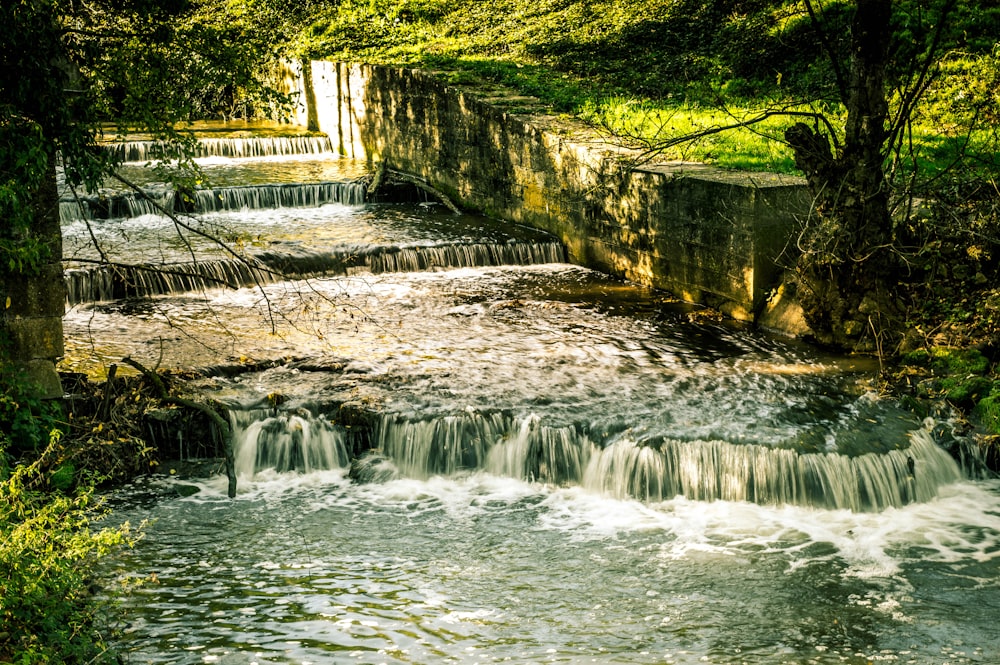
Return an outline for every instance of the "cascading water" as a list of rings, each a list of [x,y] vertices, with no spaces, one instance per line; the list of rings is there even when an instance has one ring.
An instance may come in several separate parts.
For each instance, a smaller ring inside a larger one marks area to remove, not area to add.
[[[128,355],[146,364],[207,368],[199,387],[230,407],[240,493],[230,502],[224,478],[155,478],[114,498],[121,519],[155,517],[144,538],[106,573],[147,580],[124,603],[133,616],[119,643],[141,662],[372,663],[576,662],[674,664],[906,662],[920,664],[991,662],[1000,651],[995,621],[1000,601],[1000,482],[967,478],[934,440],[931,425],[864,390],[855,363],[796,343],[686,316],[687,309],[653,292],[566,264],[563,249],[552,237],[500,221],[452,214],[434,205],[363,205],[349,201],[257,209],[234,201],[185,218],[198,229],[232,240],[247,260],[223,255],[198,237],[180,240],[170,219],[154,215],[63,221],[71,307],[65,319],[68,368],[86,371]],[[312,137],[291,156],[291,141],[202,142],[212,192],[239,191],[241,177],[265,193],[244,199],[278,207],[286,184],[350,183],[360,173],[329,155],[317,160]],[[91,237],[135,266],[89,268]],[[128,179],[147,187],[138,166]],[[171,266],[155,278],[144,266]]]
[[[790,449],[715,441],[681,441],[664,439],[639,443],[621,435],[600,446],[575,426],[553,427],[542,425],[537,415],[518,420],[503,413],[468,413],[417,420],[388,415],[378,420],[372,438],[377,456],[387,458],[404,477],[426,479],[433,476],[482,471],[527,481],[579,485],[617,498],[659,502],[679,497],[700,501],[742,501],[776,505],[791,504],[858,511],[879,510],[934,499],[940,488],[958,481],[962,475],[955,461],[932,440],[929,425],[912,431],[910,445],[904,450],[849,456],[833,453],[801,453]],[[342,434],[326,421],[305,419],[300,415],[262,418],[258,412],[241,413],[238,427],[237,468],[247,476],[260,469],[337,469],[348,465]],[[315,430],[331,433],[326,438],[302,443],[301,436]],[[314,461],[305,465],[280,461],[295,455]],[[261,427],[269,434],[261,439]]]
[[[334,153],[330,138],[326,136],[288,136],[279,137],[201,138],[195,146],[194,157],[209,157],[254,158],[291,155],[321,155]],[[124,162],[148,162],[160,159],[176,150],[172,145],[149,140],[130,141],[126,140],[107,144],[106,149]]]
[[[312,417],[308,412],[278,414],[267,410],[259,411],[232,411],[231,416],[235,442],[236,471],[239,475],[248,478],[261,470],[309,472],[339,468],[347,465],[349,460],[341,432],[324,419]]]

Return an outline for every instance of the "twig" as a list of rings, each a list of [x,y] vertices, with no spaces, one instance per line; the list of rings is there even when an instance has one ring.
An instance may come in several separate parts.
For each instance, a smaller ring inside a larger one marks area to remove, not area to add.
[[[216,426],[222,437],[228,481],[228,498],[234,498],[236,494],[237,480],[235,469],[235,460],[232,429],[227,421],[211,406],[180,397],[170,395],[165,384],[159,374],[148,369],[140,363],[129,357],[124,357],[122,362],[136,369],[151,382],[158,393],[161,401],[196,410],[207,416]]]

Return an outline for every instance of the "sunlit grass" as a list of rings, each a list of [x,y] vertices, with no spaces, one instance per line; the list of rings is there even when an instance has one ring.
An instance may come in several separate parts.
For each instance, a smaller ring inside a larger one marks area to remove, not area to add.
[[[751,125],[709,134],[656,151],[657,146],[688,136],[693,136],[743,123],[760,115],[761,109],[747,106],[731,107],[725,110],[706,108],[685,103],[674,105],[614,97],[588,101],[578,111],[581,118],[634,148],[655,150],[661,159],[695,161],[715,165],[722,168],[761,171],[794,172],[793,155],[783,137],[784,131],[801,118],[790,116],[773,116]]]
[[[561,114],[581,119],[609,138],[639,148],[716,127],[732,125],[782,104],[781,98],[789,93],[789,82],[820,75],[821,66],[783,72],[770,83],[756,69],[757,79],[732,78],[718,52],[678,51],[679,30],[698,17],[672,15],[669,0],[637,0],[633,3],[572,0],[553,4],[527,0],[498,0],[488,3],[471,0],[344,0],[310,26],[302,38],[309,56],[429,69],[448,83],[484,93],[503,105],[501,87],[515,97],[505,109],[515,112]],[[925,104],[932,112],[917,116],[897,161],[899,173],[913,172],[915,165],[924,175],[942,172],[968,148],[976,161],[995,169],[997,138],[989,121],[966,143],[950,126],[968,126],[970,117],[958,117],[994,94],[1000,53],[949,57]],[[790,148],[783,139],[784,131],[802,117],[776,115],[750,127],[729,130],[663,149],[661,159],[698,161],[728,169],[796,172]],[[796,34],[795,21],[804,21],[804,14],[782,10],[777,13],[780,30]],[[842,126],[843,110],[822,108],[835,126]],[[748,67],[755,55],[728,53],[727,57]],[[713,109],[721,95],[729,110]]]

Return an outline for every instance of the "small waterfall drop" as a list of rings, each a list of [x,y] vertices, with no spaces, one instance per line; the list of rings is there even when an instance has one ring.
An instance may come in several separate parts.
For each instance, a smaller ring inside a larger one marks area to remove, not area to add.
[[[208,259],[192,263],[156,265],[95,266],[65,269],[64,276],[68,305],[189,292],[211,288],[230,287],[235,288],[268,284],[290,276],[309,277],[337,274],[412,272],[442,269],[555,263],[563,261],[564,249],[559,242],[514,242],[491,245],[486,244],[407,248],[373,246],[360,248],[346,247],[339,251],[309,252],[279,245],[243,259]]]
[[[510,242],[503,244],[489,244],[483,243],[437,246],[422,246],[406,248],[387,248],[383,251],[374,251],[364,258],[366,266],[372,273],[395,272],[413,272],[441,268],[485,267],[507,265],[527,265],[564,262],[566,257],[563,247],[559,242],[540,243]]]
[[[230,411],[230,420],[233,427],[236,471],[239,476],[250,477],[256,473],[268,469],[280,472],[297,471],[306,473],[347,467],[349,460],[343,433],[326,419],[301,410],[287,413],[274,413],[270,410]]]
[[[519,419],[499,412],[489,413],[469,411],[463,414],[420,420],[411,420],[398,416],[385,416],[379,424],[377,438],[379,449],[391,459],[403,475],[420,478],[450,474],[461,471],[485,470],[495,474],[522,479],[556,483],[575,482],[581,478],[592,447],[586,436],[581,435],[572,427],[553,427],[541,425],[537,415]]]
[[[694,501],[732,501],[774,505],[788,504],[857,511],[877,511],[932,499],[941,486],[959,481],[962,474],[956,462],[934,442],[928,427],[913,431],[909,448],[880,454],[872,453],[852,457],[833,453],[801,453],[788,449],[714,441],[682,441],[667,439],[640,443],[621,435],[601,449],[575,426],[545,426],[537,415],[517,418],[504,413],[473,411],[417,420],[387,413],[376,422],[371,441],[374,450],[365,461],[360,480],[381,481],[398,475],[417,479],[474,471],[552,484],[575,484],[616,497],[658,502],[681,496]],[[301,411],[285,413],[258,410],[231,412],[237,444],[236,461],[238,474],[247,476],[264,469],[305,472],[344,467],[350,464],[343,433],[328,421]]]
[[[364,204],[367,189],[364,184],[354,181],[341,182],[268,184],[199,189],[193,192],[194,198],[189,200],[177,197],[173,191],[156,188],[147,192],[149,199],[133,192],[119,192],[84,195],[77,198],[65,197],[60,200],[60,221],[66,223],[81,219],[109,219],[132,218],[150,214],[159,215],[163,212],[196,214],[208,212],[316,207],[331,203],[355,206]]]
[[[329,203],[339,203],[352,206],[361,205],[365,202],[367,187],[363,183],[350,181],[345,182],[269,184],[196,190],[194,202],[185,212],[200,213],[249,209],[254,210],[265,209],[315,207]]]
[[[252,259],[241,261],[234,259],[217,259],[184,264],[137,266],[100,266],[66,269],[63,274],[66,285],[67,302],[70,306],[90,302],[103,302],[127,298],[143,298],[158,295],[189,292],[225,286],[236,288],[274,282],[281,276],[262,265],[256,265]]]
[[[247,137],[225,138],[201,138],[196,145],[194,157],[217,157],[250,158],[295,155],[320,155],[334,152],[331,140],[326,136],[295,136],[293,137]],[[170,145],[155,141],[123,141],[105,144],[105,149],[119,157],[124,162],[146,162],[160,159],[171,150]]]
[[[909,448],[881,454],[872,453],[851,457],[834,453],[799,453],[792,450],[755,445],[737,445],[721,441],[681,441],[665,439],[656,443],[640,444],[622,436],[592,457],[583,482],[585,487],[623,498],[628,497],[657,502],[679,496],[702,501],[744,501],[762,504],[791,504],[860,511],[875,511],[931,499],[939,487],[960,480],[961,472],[954,460],[932,440],[929,429],[913,431]]]

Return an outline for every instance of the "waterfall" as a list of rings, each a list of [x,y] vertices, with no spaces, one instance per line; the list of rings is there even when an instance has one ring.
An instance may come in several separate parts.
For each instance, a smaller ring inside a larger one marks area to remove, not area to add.
[[[480,468],[494,474],[560,484],[576,483],[611,496],[657,502],[680,496],[699,501],[744,501],[762,504],[790,504],[859,511],[875,511],[933,499],[939,487],[958,481],[962,475],[955,461],[934,442],[927,428],[913,431],[909,448],[882,453],[872,453],[853,457],[832,453],[801,453],[788,449],[714,441],[682,441],[666,439],[640,443],[621,436],[601,449],[577,428],[543,426],[537,416],[518,419],[499,413],[472,412],[417,421],[388,415],[379,424],[378,447],[403,475],[420,478]]]
[[[375,423],[371,441],[374,450],[353,462],[352,477],[361,482],[383,482],[398,475],[420,479],[477,470],[526,480],[560,484],[575,484],[616,497],[658,502],[679,496],[698,501],[741,501],[775,505],[788,504],[857,511],[875,511],[933,499],[941,486],[959,481],[962,475],[955,461],[933,441],[929,426],[913,431],[907,449],[853,456],[830,453],[799,453],[794,450],[716,441],[682,441],[665,439],[638,443],[622,434],[602,448],[593,444],[587,434],[575,426],[545,426],[535,414],[521,419],[502,412],[481,412],[469,409],[465,413],[418,419],[387,413]],[[301,410],[280,414],[269,410],[232,411],[230,417],[235,432],[237,473],[246,477],[265,469],[302,472],[347,467],[349,460],[343,432],[325,419]]]
[[[398,416],[385,416],[379,424],[376,439],[379,449],[390,458],[403,475],[420,478],[454,473],[459,471],[484,469],[493,473],[522,479],[558,483],[579,481],[591,448],[588,438],[577,433],[576,428],[541,426],[536,416],[519,419],[498,412],[488,413],[470,411],[463,414],[418,420],[411,420]]]
[[[387,248],[383,251],[368,255],[363,262],[372,273],[422,271],[439,268],[485,267],[507,265],[527,265],[565,262],[564,248],[559,242],[540,243],[511,242],[502,244],[490,244],[482,243],[436,246],[424,246],[405,248]]]
[[[510,424],[517,429],[490,449],[485,468],[491,473],[525,479],[556,483],[579,482],[594,447],[586,436],[579,433],[572,427],[553,427],[541,425],[538,416],[532,416],[521,421],[519,425],[516,421]]]
[[[499,245],[480,244],[407,249],[393,247],[345,248],[341,251],[315,252],[296,252],[294,248],[267,249],[244,261],[236,259],[215,259],[179,264],[122,266],[97,266],[65,269],[64,275],[68,305],[188,292],[225,286],[241,287],[272,283],[283,277],[356,273],[367,270],[374,273],[507,265],[525,265],[562,262],[563,246],[557,242],[545,243],[510,243]],[[390,260],[386,257],[404,257],[405,260]]]
[[[932,440],[927,428],[912,433],[908,449],[850,457],[833,453],[800,454],[792,450],[753,445],[737,445],[721,441],[681,441],[666,439],[653,443],[638,443],[627,438],[619,438],[592,457],[582,482],[586,487],[620,497],[631,497],[649,501],[659,501],[679,496],[702,501],[721,500],[754,502],[760,504],[793,504],[859,511],[884,509],[927,500],[935,496],[939,487],[959,480],[962,474],[953,459]]]
[[[344,182],[271,184],[195,190],[195,201],[189,212],[206,212],[251,209],[261,209],[315,207],[328,203],[339,203],[347,205],[364,205],[367,189],[366,185],[359,182]]]
[[[320,155],[333,153],[332,141],[326,136],[297,136],[293,137],[202,138],[196,143],[194,157],[217,157],[250,158],[295,155]],[[173,150],[169,144],[156,141],[123,141],[105,144],[105,149],[113,154],[124,162],[147,162],[159,159]]]
[[[287,413],[274,413],[269,410],[230,411],[230,420],[233,427],[236,469],[238,476],[249,477],[259,471],[271,469],[280,472],[295,471],[308,472],[346,467],[349,461],[343,433],[323,417],[317,417],[303,410]]]
[[[156,188],[146,192],[150,199],[132,192],[80,196],[78,201],[68,197],[60,199],[60,222],[69,222],[79,219],[106,219],[129,218],[149,214],[161,214],[160,209],[180,213],[198,213],[233,210],[316,207],[329,203],[338,203],[355,206],[364,204],[367,190],[364,184],[354,181],[343,182],[268,184],[195,190],[193,202],[178,199],[173,191]]]
[[[119,192],[81,195],[77,197],[63,196],[59,202],[60,221],[64,223],[80,220],[131,218],[150,214],[157,215],[161,214],[161,208],[170,212],[175,210],[175,192],[158,187],[145,191],[146,197],[130,192]]]
[[[402,474],[409,477],[426,478],[435,474],[447,475],[463,470],[474,470],[482,467],[490,447],[507,433],[508,420],[500,413],[482,414],[475,411],[465,414],[412,421],[399,416],[385,416],[378,425],[376,439],[379,448],[391,459]]]
[[[98,266],[64,270],[67,300],[69,306],[90,302],[101,302],[133,297],[142,297],[193,291],[224,286],[238,287],[275,282],[280,277],[264,266],[253,265],[252,259],[245,262],[234,259],[216,259],[194,263],[147,266]]]
[[[502,244],[483,243],[400,248],[393,246],[347,246],[331,251],[304,251],[300,248],[291,246],[276,246],[257,253],[256,258],[281,273],[300,275],[369,272],[377,274],[391,272],[414,272],[442,269],[559,263],[564,261],[564,248],[558,241],[548,242],[510,242]]]
[[[93,219],[89,206],[84,200],[77,200],[69,198],[59,200],[59,218],[61,222],[68,222],[76,220],[88,220]]]

